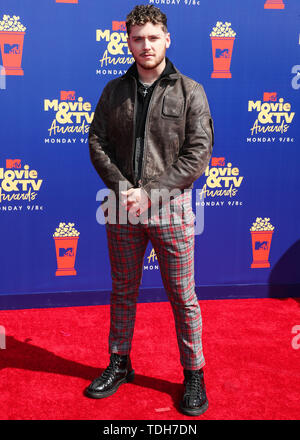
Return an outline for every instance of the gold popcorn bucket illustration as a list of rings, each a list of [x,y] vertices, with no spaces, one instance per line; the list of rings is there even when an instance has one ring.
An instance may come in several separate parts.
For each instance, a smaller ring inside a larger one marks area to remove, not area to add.
[[[251,231],[253,260],[250,268],[270,268],[269,258],[270,248],[273,234],[273,230],[266,231]]]
[[[79,236],[75,236],[71,237],[54,237],[55,242],[57,265],[57,269],[55,275],[58,276],[65,276],[76,275],[77,273],[75,269],[75,263],[78,241]]]
[[[230,70],[231,61],[233,48],[235,37],[221,37],[211,36],[212,47],[213,63],[213,67],[214,69],[211,75],[211,78],[231,78],[232,76]]]
[[[265,5],[264,3],[264,8],[267,9],[283,9],[285,8],[285,4],[284,4],[283,0],[266,0]]]
[[[21,66],[23,49],[23,45],[25,32],[11,31],[0,31],[0,44],[2,59],[2,63],[5,70],[1,70],[1,74],[12,75],[24,75],[24,72]]]

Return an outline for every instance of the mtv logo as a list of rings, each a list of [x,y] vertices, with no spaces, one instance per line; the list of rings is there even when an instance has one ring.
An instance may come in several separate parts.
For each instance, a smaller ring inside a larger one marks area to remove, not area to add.
[[[263,97],[263,101],[271,101],[276,102],[277,100],[277,93],[275,92],[264,92]]]
[[[72,248],[59,248],[59,257],[63,257],[74,256],[74,249]]]
[[[115,31],[126,31],[126,22],[124,21],[112,21],[112,30]]]
[[[18,44],[6,44],[8,43],[4,44],[4,53],[7,54],[20,54],[20,45]]]
[[[215,53],[215,57],[218,58],[229,58],[230,56],[230,52],[228,48],[226,49],[216,49]]]
[[[60,94],[60,99],[61,101],[68,100],[75,101],[75,91],[61,91]]]
[[[21,168],[21,160],[19,159],[6,159],[6,168],[8,169],[17,168]]]
[[[268,248],[268,243],[267,241],[259,242],[261,241],[256,241],[255,244],[255,250],[267,250]]]
[[[225,166],[225,157],[212,157],[211,160],[211,166],[215,167],[216,166]]]

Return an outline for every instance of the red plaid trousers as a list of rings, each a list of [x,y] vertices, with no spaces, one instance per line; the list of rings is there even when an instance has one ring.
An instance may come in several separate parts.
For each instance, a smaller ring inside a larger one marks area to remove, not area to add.
[[[193,370],[202,368],[205,363],[202,348],[202,320],[200,308],[195,292],[194,271],[194,222],[195,218],[191,206],[191,191],[180,195],[159,210],[159,216],[153,217],[143,223],[133,224],[114,224],[106,223],[106,227],[112,278],[112,288],[110,304],[110,318],[109,353],[130,354],[136,314],[136,305],[142,274],[145,251],[150,240],[156,253],[161,273],[163,284],[172,307],[174,317],[181,364],[184,368]],[[181,220],[178,214],[182,213]],[[174,206],[180,209],[174,210]]]

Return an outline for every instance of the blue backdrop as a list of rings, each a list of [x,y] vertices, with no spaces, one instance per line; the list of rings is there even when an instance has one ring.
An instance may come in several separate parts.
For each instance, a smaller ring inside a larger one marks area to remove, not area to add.
[[[0,173],[1,270],[0,308],[59,306],[108,303],[111,284],[105,229],[99,218],[97,192],[105,187],[90,162],[87,139],[88,128],[100,95],[106,83],[127,70],[133,60],[126,45],[125,16],[136,4],[137,0],[77,0],[69,1],[41,0],[2,0],[0,12],[0,63],[3,67],[0,76],[1,132]],[[195,252],[195,272],[198,297],[208,299],[299,295],[300,271],[299,176],[298,169],[300,161],[299,143],[300,51],[299,0],[153,0],[140,3],[157,5],[167,14],[172,43],[167,55],[181,72],[204,84],[215,126],[215,144],[212,159],[206,172],[195,184],[193,192],[193,206],[197,216]],[[150,243],[145,256],[140,301],[166,300],[155,254]],[[65,232],[63,223],[71,223],[68,237],[55,239],[52,234]]]

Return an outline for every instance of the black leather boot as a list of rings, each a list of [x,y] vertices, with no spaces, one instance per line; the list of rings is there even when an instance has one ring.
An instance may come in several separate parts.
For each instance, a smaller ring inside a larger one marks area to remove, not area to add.
[[[110,362],[109,366],[105,369],[101,376],[95,379],[85,390],[85,394],[87,397],[94,398],[98,399],[107,397],[115,393],[121,384],[125,383],[130,382],[134,379],[134,371],[132,368],[130,359],[129,355],[120,355],[113,353],[110,358]]]
[[[193,371],[194,370],[184,370],[184,392],[182,400],[180,403],[180,408],[183,413],[190,416],[197,416],[202,414],[206,411],[208,407],[208,403],[204,381],[204,374],[202,369]]]

